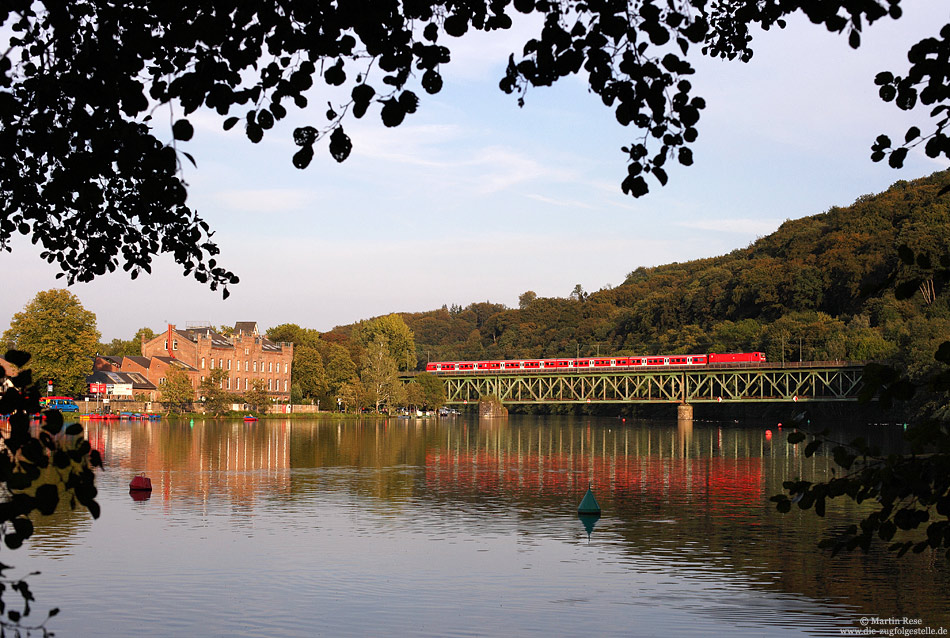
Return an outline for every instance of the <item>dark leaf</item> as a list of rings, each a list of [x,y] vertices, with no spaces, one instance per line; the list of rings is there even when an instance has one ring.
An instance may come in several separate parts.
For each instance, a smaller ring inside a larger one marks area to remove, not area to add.
[[[193,137],[194,131],[193,127],[187,119],[179,119],[174,123],[172,128],[173,136],[176,140],[187,141]]]
[[[352,149],[352,144],[350,139],[345,133],[342,126],[339,126],[331,132],[329,143],[329,149],[332,156],[337,162],[343,162],[349,155]]]
[[[292,161],[294,166],[299,169],[304,169],[308,167],[314,156],[314,151],[312,146],[305,146],[293,155]]]
[[[3,359],[17,367],[23,367],[30,361],[30,354],[26,352],[12,349],[10,349],[5,354]]]

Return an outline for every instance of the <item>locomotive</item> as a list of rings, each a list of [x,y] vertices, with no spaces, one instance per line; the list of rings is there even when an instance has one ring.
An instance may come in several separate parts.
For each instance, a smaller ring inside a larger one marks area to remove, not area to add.
[[[716,365],[766,363],[766,356],[761,351],[747,353],[713,353],[698,355],[661,355],[548,359],[429,362],[426,367],[427,372],[438,374],[463,372],[522,371],[541,371],[548,370],[571,371],[596,370],[608,368],[617,369],[675,367],[692,367]]]

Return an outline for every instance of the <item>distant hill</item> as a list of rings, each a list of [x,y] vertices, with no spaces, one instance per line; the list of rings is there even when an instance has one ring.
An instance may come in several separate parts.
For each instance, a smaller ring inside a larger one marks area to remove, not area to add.
[[[933,279],[933,298],[895,299],[894,288],[903,281],[935,274],[922,267],[904,265],[897,254],[900,246],[928,255],[933,265],[950,256],[950,194],[937,196],[950,182],[950,172],[945,171],[911,182],[899,181],[882,194],[863,196],[850,206],[784,223],[776,232],[744,248],[719,257],[633,270],[621,286],[588,294],[578,289],[570,298],[535,298],[533,293],[524,294],[519,309],[488,302],[401,315],[413,331],[421,367],[428,360],[573,356],[595,354],[763,350],[771,360],[872,359],[895,357],[916,366],[928,366],[937,341],[950,336],[948,294],[939,267]],[[333,332],[347,334],[350,327],[342,326]]]

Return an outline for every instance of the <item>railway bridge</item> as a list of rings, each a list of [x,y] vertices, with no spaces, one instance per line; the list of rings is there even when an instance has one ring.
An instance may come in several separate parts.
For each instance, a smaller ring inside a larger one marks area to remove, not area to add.
[[[781,364],[765,363],[711,365],[700,368],[636,368],[575,371],[526,371],[454,372],[441,374],[448,404],[459,405],[478,401],[480,397],[493,395],[506,404],[529,404],[660,403],[677,404],[779,402],[824,402],[857,401],[863,386],[863,362],[802,362]]]

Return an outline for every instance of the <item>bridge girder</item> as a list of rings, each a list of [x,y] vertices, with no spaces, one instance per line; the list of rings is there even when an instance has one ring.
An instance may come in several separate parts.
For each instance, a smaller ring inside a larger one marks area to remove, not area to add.
[[[696,370],[586,372],[545,374],[481,373],[441,377],[445,385],[447,404],[460,404],[477,401],[482,396],[494,395],[506,404],[654,403],[723,403],[799,401],[804,402],[856,401],[863,386],[862,366],[839,366],[838,367],[711,369]]]

